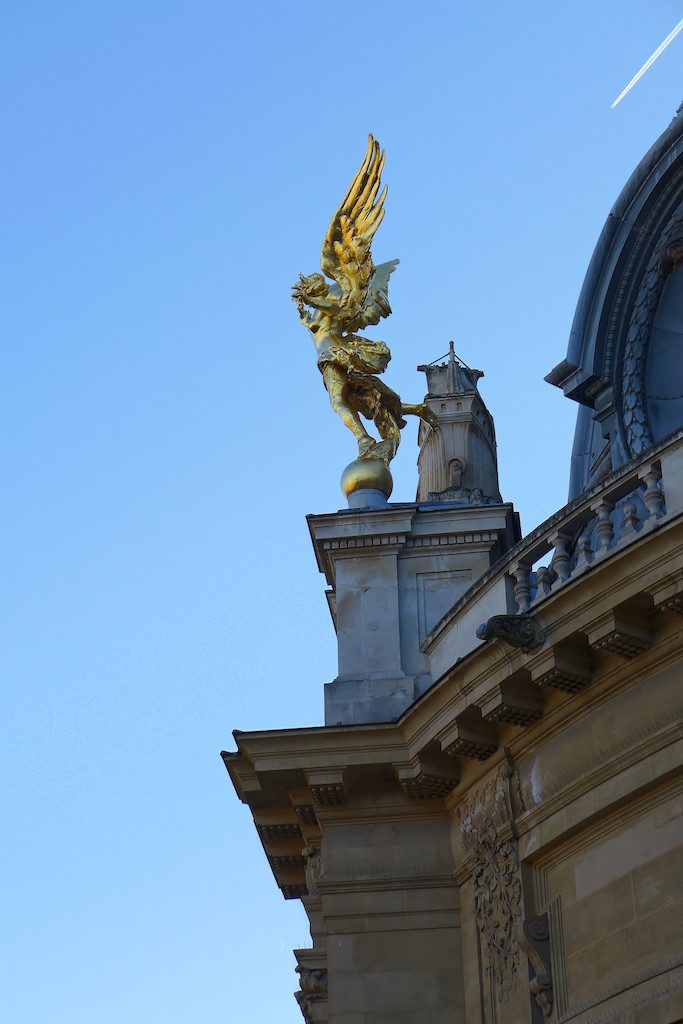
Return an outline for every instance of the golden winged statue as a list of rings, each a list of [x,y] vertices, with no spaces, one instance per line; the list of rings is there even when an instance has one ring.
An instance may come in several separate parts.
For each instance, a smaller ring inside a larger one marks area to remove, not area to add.
[[[384,341],[372,341],[354,332],[378,322],[392,313],[388,298],[389,278],[398,263],[397,259],[375,266],[370,255],[372,240],[383,218],[387,186],[378,195],[385,156],[377,141],[370,134],[366,155],[345,196],[331,221],[322,245],[321,260],[322,274],[301,275],[292,290],[301,321],[312,334],[318,354],[317,362],[333,408],[357,439],[359,458],[381,460],[386,466],[395,455],[400,442],[400,431],[405,425],[404,415],[416,415],[436,427],[436,417],[425,404],[407,404],[377,376],[385,370],[392,355]],[[382,440],[378,441],[369,434],[360,416],[373,421]]]

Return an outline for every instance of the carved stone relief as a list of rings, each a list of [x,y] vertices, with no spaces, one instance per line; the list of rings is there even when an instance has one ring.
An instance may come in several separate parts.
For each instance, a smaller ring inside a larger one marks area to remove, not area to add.
[[[513,783],[516,773],[507,762],[488,782],[472,795],[456,812],[460,820],[459,837],[465,855],[472,857],[474,862],[472,874],[475,898],[475,917],[482,937],[489,970],[500,1001],[516,986],[520,957],[517,928],[521,914],[522,892],[519,874],[519,857],[513,825],[513,799],[520,800],[519,787]]]
[[[310,896],[319,896],[319,882],[323,874],[320,847],[307,844],[304,852],[305,866],[305,873],[307,889]]]
[[[533,651],[542,645],[545,639],[544,631],[538,622],[531,616],[527,614],[518,615],[508,614],[494,615],[476,629],[476,634],[479,639],[486,641],[496,638],[504,641],[513,647],[527,651]]]
[[[459,486],[452,486],[441,491],[432,491],[428,492],[427,500],[430,502],[455,502],[477,506],[498,504],[496,498],[484,495],[482,488],[474,488],[470,489]]]

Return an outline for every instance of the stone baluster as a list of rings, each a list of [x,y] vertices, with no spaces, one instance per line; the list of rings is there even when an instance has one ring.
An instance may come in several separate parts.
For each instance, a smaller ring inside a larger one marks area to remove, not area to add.
[[[531,593],[530,570],[528,563],[519,561],[513,570],[512,574],[515,580],[514,590],[514,594],[518,609],[520,614],[525,614],[529,611],[531,600]]]
[[[570,562],[569,549],[570,537],[562,533],[557,533],[551,542],[555,548],[551,564],[552,569],[557,576],[553,585],[555,589],[559,587],[569,578],[570,573],[569,568]]]
[[[636,505],[632,502],[628,502],[623,505],[623,538],[631,538],[639,529],[639,525]]]
[[[539,600],[549,594],[551,590],[553,576],[549,567],[545,566],[540,566],[536,572],[536,594],[535,599]]]
[[[603,554],[612,546],[614,539],[614,529],[610,514],[614,508],[613,503],[604,498],[594,506],[597,522],[598,548],[596,554]]]
[[[584,569],[593,561],[593,553],[591,543],[590,529],[587,526],[580,534],[576,545],[577,557],[575,567],[575,571],[579,571]]]
[[[653,464],[646,469],[641,478],[645,485],[645,491],[643,497],[644,501],[649,513],[649,520],[655,520],[662,515],[664,502],[664,496],[660,490],[658,485],[661,478],[660,469]]]

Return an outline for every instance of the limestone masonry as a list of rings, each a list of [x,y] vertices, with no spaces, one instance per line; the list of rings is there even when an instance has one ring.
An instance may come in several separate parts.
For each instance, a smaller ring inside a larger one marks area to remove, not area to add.
[[[234,734],[238,750],[222,754],[238,796],[248,805],[282,896],[301,900],[310,921],[311,946],[296,950],[299,1006],[306,1024],[525,1024],[542,1022],[664,1024],[683,1021],[683,789],[681,723],[683,658],[683,116],[680,112],[633,173],[605,222],[581,292],[566,357],[546,378],[579,404],[568,504],[523,538],[515,510],[499,494],[494,422],[477,388],[481,371],[464,366],[453,351],[426,367],[427,405],[439,424],[420,423],[417,501],[393,504],[356,490],[352,508],[307,517],[338,641],[338,676],[326,685],[324,727]]]

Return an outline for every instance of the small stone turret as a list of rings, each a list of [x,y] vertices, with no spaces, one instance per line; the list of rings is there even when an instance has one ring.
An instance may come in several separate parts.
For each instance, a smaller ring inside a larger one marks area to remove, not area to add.
[[[421,421],[418,436],[419,449],[417,501],[434,502],[444,501],[475,505],[498,504],[502,500],[499,492],[495,432],[493,420],[477,389],[477,381],[484,375],[482,371],[470,368],[457,357],[451,340],[446,361],[420,365],[418,369],[426,374],[428,392],[424,400],[440,421],[437,431]]]

